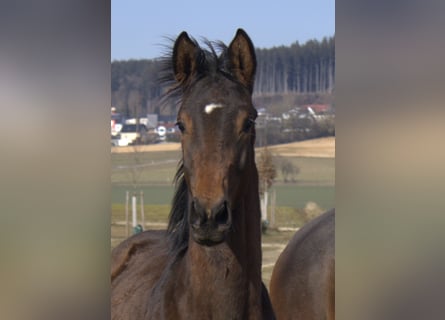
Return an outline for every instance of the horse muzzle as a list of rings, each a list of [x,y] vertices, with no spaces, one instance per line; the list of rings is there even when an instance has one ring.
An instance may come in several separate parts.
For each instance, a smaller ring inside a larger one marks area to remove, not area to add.
[[[224,241],[228,232],[232,226],[232,214],[229,206],[226,200],[222,200],[210,209],[204,207],[199,200],[195,198],[192,203],[189,219],[190,219],[191,235],[194,241],[201,245],[210,246],[218,244]]]

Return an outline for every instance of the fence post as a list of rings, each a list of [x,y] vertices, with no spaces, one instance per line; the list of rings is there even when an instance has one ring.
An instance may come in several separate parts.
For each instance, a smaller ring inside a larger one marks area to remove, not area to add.
[[[129,192],[127,189],[126,194],[126,202],[125,209],[126,225],[125,223],[126,229],[126,236],[128,239],[129,234],[128,225],[129,221],[128,212],[129,196]]]
[[[144,230],[145,228],[145,220],[144,205],[143,196],[143,192],[141,189],[140,194],[140,202],[141,212],[142,226]]]
[[[267,189],[264,192],[263,198],[264,204],[264,211],[262,213],[262,221],[267,221],[268,213],[267,215],[268,209],[268,201],[269,195]]]
[[[137,206],[136,208],[137,202],[137,198],[135,193],[133,193],[132,200],[132,227],[135,228],[137,224]]]
[[[275,217],[276,199],[276,190],[275,187],[272,191],[271,198],[271,203],[270,220],[270,225],[272,228],[275,227]]]

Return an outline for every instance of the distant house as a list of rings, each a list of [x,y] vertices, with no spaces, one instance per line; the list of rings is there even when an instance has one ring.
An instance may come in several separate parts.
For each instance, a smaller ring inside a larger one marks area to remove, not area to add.
[[[259,116],[263,116],[267,115],[267,112],[265,108],[263,107],[259,107],[261,108],[257,108],[257,115]]]
[[[306,105],[301,107],[300,109],[303,111],[305,110],[311,113],[312,114],[318,115],[330,113],[331,107],[330,105],[324,104],[309,104],[311,105]]]
[[[177,118],[177,116],[175,115],[159,115],[158,120],[159,124],[165,125],[166,124],[171,123],[175,123]]]
[[[311,104],[309,105],[305,105],[301,107],[294,111],[298,118],[311,118],[315,120],[316,121],[324,119],[327,117],[332,117],[333,115],[333,111],[330,105],[324,104]]]
[[[116,112],[116,108],[112,107],[111,110],[111,136],[116,136],[120,131],[121,130],[125,120],[125,117],[121,114]]]
[[[158,117],[160,117],[156,114],[147,114],[147,117],[145,118],[141,118],[140,121],[149,129],[153,129],[157,128],[158,124]]]

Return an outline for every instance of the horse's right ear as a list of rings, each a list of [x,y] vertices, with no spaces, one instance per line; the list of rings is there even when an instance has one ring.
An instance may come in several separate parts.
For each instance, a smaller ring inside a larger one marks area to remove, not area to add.
[[[174,74],[176,81],[182,84],[196,71],[196,62],[197,46],[195,42],[190,39],[187,33],[184,30],[178,37],[175,42],[173,49],[173,53],[172,57]]]
[[[254,46],[251,40],[247,34],[243,29],[238,29],[235,37],[229,45],[228,50],[230,64],[232,71],[237,79],[239,81],[247,87],[252,94],[253,90],[256,67],[256,59]]]

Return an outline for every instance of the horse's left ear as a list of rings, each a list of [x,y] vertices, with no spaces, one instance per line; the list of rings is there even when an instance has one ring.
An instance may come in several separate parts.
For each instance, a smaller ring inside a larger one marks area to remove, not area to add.
[[[252,94],[254,85],[256,66],[256,61],[255,50],[252,42],[246,32],[242,29],[238,29],[236,34],[234,38],[230,44],[228,48],[228,55],[230,63],[231,70],[235,76],[237,80],[247,87]]]

